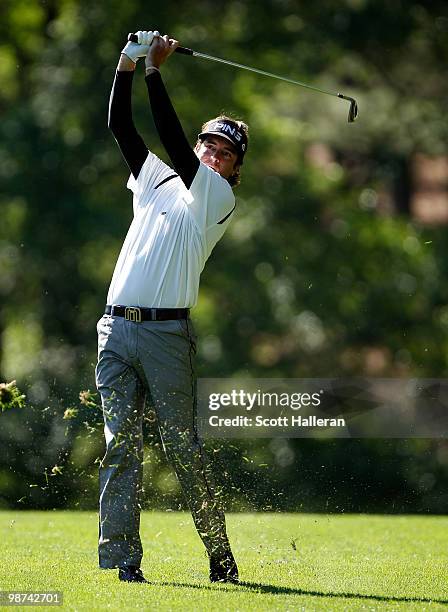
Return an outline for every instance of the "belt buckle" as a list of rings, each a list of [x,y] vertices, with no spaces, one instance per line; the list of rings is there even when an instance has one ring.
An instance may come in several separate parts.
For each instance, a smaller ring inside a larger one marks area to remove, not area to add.
[[[132,322],[136,322],[140,323],[142,319],[141,314],[141,309],[137,307],[125,307],[125,319]]]

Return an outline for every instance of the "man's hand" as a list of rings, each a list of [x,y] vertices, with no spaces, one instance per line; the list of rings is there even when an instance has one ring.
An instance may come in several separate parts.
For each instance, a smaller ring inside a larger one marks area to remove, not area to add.
[[[145,61],[146,69],[153,67],[158,69],[175,50],[179,44],[177,40],[169,38],[168,35],[161,37],[158,33],[154,33],[154,40],[147,53]]]
[[[136,63],[140,57],[145,57],[147,54],[153,41],[154,37],[159,37],[160,35],[158,31],[138,31],[136,34],[138,38],[138,43],[128,42],[121,52],[121,53],[126,55],[130,60]]]

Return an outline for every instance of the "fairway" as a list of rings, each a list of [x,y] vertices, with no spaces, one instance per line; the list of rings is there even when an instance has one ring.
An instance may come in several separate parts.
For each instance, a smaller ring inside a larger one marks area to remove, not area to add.
[[[448,519],[444,517],[351,515],[271,514],[228,514],[228,530],[240,569],[241,585],[210,584],[208,580],[208,564],[200,541],[194,530],[189,514],[176,512],[143,512],[141,533],[145,550],[142,567],[150,585],[123,584],[118,581],[116,570],[98,570],[96,553],[97,519],[96,513],[63,511],[31,512],[0,512],[3,559],[0,571],[1,590],[61,590],[64,595],[63,609],[74,610],[409,610],[446,609],[448,602]]]

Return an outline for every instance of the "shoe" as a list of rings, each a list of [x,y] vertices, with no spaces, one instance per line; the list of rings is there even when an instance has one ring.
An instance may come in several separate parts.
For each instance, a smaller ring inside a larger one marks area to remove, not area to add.
[[[131,566],[127,566],[125,567],[119,568],[119,575],[118,573],[119,580],[129,582],[145,583],[149,582],[145,579],[141,570],[139,567]]]
[[[223,556],[210,556],[210,582],[229,582],[237,584],[239,583],[238,570],[235,560],[231,552],[230,552]]]

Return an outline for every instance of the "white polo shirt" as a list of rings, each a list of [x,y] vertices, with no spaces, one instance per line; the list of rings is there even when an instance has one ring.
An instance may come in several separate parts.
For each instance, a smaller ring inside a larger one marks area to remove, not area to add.
[[[175,308],[192,307],[197,303],[200,275],[212,250],[227,228],[235,205],[233,192],[228,182],[216,172],[201,162],[189,191],[179,176],[150,151],[137,179],[131,175],[126,186],[133,192],[133,204],[134,216],[117,261],[108,293],[107,304],[159,308]]]

